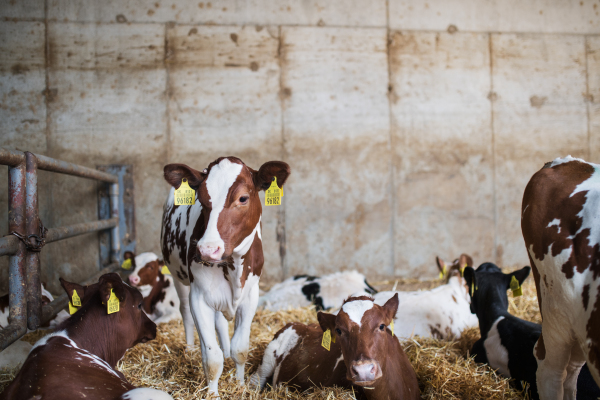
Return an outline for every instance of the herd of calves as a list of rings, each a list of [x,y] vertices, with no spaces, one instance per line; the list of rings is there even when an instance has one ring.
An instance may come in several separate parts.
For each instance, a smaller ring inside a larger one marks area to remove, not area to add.
[[[599,399],[600,357],[600,206],[600,166],[570,157],[554,160],[533,176],[524,193],[520,224],[532,266],[506,274],[493,263],[484,263],[475,269],[471,257],[464,254],[450,264],[436,259],[444,284],[432,290],[412,292],[376,292],[359,273],[351,271],[320,277],[296,276],[276,285],[258,299],[258,306],[273,310],[315,304],[319,324],[289,323],[277,332],[266,348],[259,368],[250,378],[249,385],[258,390],[285,384],[300,389],[334,386],[352,388],[358,399],[420,399],[417,376],[402,348],[402,340],[416,335],[443,339],[458,338],[464,329],[479,325],[481,337],[472,347],[475,362],[487,363],[535,399]],[[97,283],[87,286],[59,280],[69,299],[70,316],[60,315],[51,324],[55,330],[31,347],[14,381],[0,395],[0,400],[62,399],[66,398],[172,400],[169,394],[154,389],[133,387],[115,366],[129,348],[156,338],[156,324],[182,317],[189,346],[187,320],[192,316],[201,335],[203,366],[213,395],[223,366],[215,355],[233,357],[239,370],[239,355],[233,349],[248,349],[235,334],[229,351],[229,336],[221,336],[223,316],[229,311],[211,303],[216,297],[198,297],[199,278],[231,283],[238,266],[241,278],[230,287],[239,290],[235,301],[244,298],[244,281],[249,288],[254,272],[260,275],[262,257],[258,267],[241,262],[217,266],[229,245],[215,242],[222,224],[218,212],[212,227],[208,211],[206,232],[213,228],[211,239],[195,241],[200,251],[194,258],[195,277],[182,275],[184,269],[178,268],[176,280],[169,273],[177,263],[166,264],[153,253],[126,254],[126,264],[134,269],[125,283],[117,273],[103,275]],[[212,198],[212,207],[231,219],[250,202],[244,184],[261,191],[273,186],[277,176],[282,188],[290,170],[279,161],[265,164],[258,171],[248,168],[237,158],[219,158],[201,173],[181,164],[165,166],[165,177],[174,187],[189,180],[192,190]],[[521,286],[532,270],[542,317],[542,326],[508,314],[508,289],[517,297],[522,291]],[[260,214],[253,213],[254,221],[235,248],[249,255],[257,242],[260,246]],[[177,232],[185,211],[174,212],[173,201],[165,207],[164,224],[177,221]],[[212,347],[205,327],[216,327],[222,352]],[[167,255],[184,241],[166,233]],[[7,324],[6,300],[0,300],[0,327]],[[188,299],[214,308],[201,308],[198,313],[190,314]],[[185,297],[180,294],[182,279],[194,284]],[[209,325],[203,325],[204,312],[213,318]],[[195,204],[198,219],[203,207]],[[236,331],[242,314],[236,313]],[[187,210],[188,223],[194,210]],[[232,207],[230,215],[221,210]],[[220,197],[222,205],[214,206]]]

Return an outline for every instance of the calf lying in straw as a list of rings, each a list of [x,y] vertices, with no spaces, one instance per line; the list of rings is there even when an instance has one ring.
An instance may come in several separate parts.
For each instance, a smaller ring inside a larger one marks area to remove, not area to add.
[[[413,336],[432,337],[439,339],[446,339],[459,338],[463,330],[477,325],[477,318],[470,311],[470,300],[466,283],[462,276],[462,272],[466,266],[472,266],[473,262],[470,256],[463,254],[449,266],[440,257],[436,258],[441,277],[446,280],[446,284],[428,291],[403,292],[387,291],[374,294],[375,303],[380,305],[384,303],[395,294],[399,295],[400,306],[394,318],[396,329],[396,335],[400,338],[409,338]]]
[[[364,296],[348,298],[337,315],[322,312],[318,313],[319,324],[305,325],[297,323],[288,324],[278,332],[273,340],[267,347],[261,364],[256,374],[251,377],[250,385],[263,387],[270,381],[273,387],[285,383],[303,390],[316,386],[331,386],[352,387],[369,400],[384,399],[420,399],[416,374],[398,341],[386,326],[390,324],[398,306],[398,296],[394,295],[382,306],[375,304],[372,298]]]
[[[128,382],[122,373],[116,370],[115,366],[129,348],[155,338],[156,334],[156,325],[142,312],[142,295],[135,289],[125,284],[117,274],[112,273],[103,275],[96,284],[84,287],[61,279],[61,283],[74,305],[80,304],[80,309],[57,328],[56,332],[41,339],[34,345],[23,367],[12,382],[0,396],[0,400],[30,400],[34,399],[55,400],[83,398],[87,400],[115,400],[119,399],[138,400],[172,400],[171,396],[158,390],[143,388],[136,388]]]
[[[541,325],[520,319],[508,313],[508,302],[507,289],[513,289],[513,295],[521,295],[521,286],[530,273],[531,267],[525,267],[509,274],[505,274],[493,263],[484,263],[475,270],[470,267],[465,269],[464,276],[470,288],[471,300],[471,311],[477,315],[479,322],[481,337],[473,346],[471,352],[475,357],[475,361],[481,363],[488,363],[491,367],[496,369],[504,376],[513,378],[519,390],[523,390],[524,383],[528,384],[528,392],[531,399],[539,399],[536,380],[537,362],[533,353],[534,346],[541,333]],[[577,383],[577,399],[598,399],[600,395],[600,390],[594,381],[586,364],[581,370]]]
[[[273,311],[283,310],[289,308],[295,308],[304,307],[315,304],[317,311],[340,307],[345,299],[358,292],[365,292],[372,295],[378,292],[368,284],[364,275],[356,271],[342,271],[320,277],[304,275],[293,276],[275,285],[265,294],[259,298],[258,306]]]

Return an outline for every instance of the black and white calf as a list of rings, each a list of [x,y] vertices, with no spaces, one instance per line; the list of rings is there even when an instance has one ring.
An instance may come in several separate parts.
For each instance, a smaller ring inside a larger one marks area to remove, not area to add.
[[[520,391],[523,387],[522,382],[526,382],[531,390],[530,398],[535,399],[539,398],[536,381],[537,362],[534,356],[534,346],[541,333],[541,325],[520,319],[508,313],[508,300],[507,291],[514,276],[521,286],[532,270],[529,266],[508,274],[504,274],[499,267],[491,263],[484,263],[475,270],[468,266],[464,272],[464,277],[469,285],[471,297],[471,311],[477,315],[479,322],[481,337],[473,346],[472,351],[476,362],[489,364],[492,368],[497,369],[503,376],[513,378]],[[600,395],[600,390],[594,381],[586,365],[583,366],[577,384],[577,399],[597,399]]]
[[[368,284],[364,275],[356,271],[342,271],[320,277],[304,275],[293,276],[275,285],[264,295],[259,298],[258,306],[275,312],[282,309],[303,307],[314,304],[317,311],[341,307],[345,299],[355,293],[364,292],[372,295],[378,292]]]

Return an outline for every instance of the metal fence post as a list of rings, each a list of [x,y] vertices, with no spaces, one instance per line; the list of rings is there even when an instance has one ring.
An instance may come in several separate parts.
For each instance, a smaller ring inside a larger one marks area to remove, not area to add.
[[[27,322],[29,330],[34,330],[38,328],[40,324],[42,308],[41,293],[40,265],[39,252],[30,250],[27,252],[26,263],[27,287]],[[32,152],[25,152],[26,162],[26,222],[27,236],[31,235],[44,236],[40,231],[39,211],[38,204],[37,165],[37,158]]]

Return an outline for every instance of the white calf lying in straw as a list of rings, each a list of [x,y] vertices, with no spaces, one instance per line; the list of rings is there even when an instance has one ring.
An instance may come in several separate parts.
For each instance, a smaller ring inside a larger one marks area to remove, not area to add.
[[[22,364],[27,357],[32,346],[30,343],[22,340],[18,340],[0,352],[0,368],[14,368]],[[8,325],[9,309],[9,295],[7,295],[0,297],[0,330]],[[53,329],[59,324],[70,317],[66,311],[62,310],[55,317],[39,328],[42,329]],[[42,284],[42,305],[48,304],[54,300],[52,294],[45,289]]]
[[[131,285],[138,288],[144,297],[143,308],[149,318],[157,324],[161,323],[165,323],[175,319],[181,319],[180,306],[180,301],[173,283],[173,279],[168,269],[155,253],[149,252],[143,253],[137,256],[130,252],[126,252],[124,256],[125,260],[123,264],[124,268],[127,269],[129,259],[134,270],[128,279]]]
[[[466,282],[462,276],[462,272],[466,266],[473,266],[472,258],[465,254],[463,254],[449,266],[437,257],[438,266],[442,272],[442,276],[448,280],[446,284],[431,290],[410,292],[394,291],[381,292],[373,296],[376,304],[382,305],[398,292],[400,304],[394,320],[396,335],[400,338],[408,338],[413,336],[432,337],[441,339],[458,338],[464,329],[478,325],[478,318],[470,312],[470,299]]]
[[[268,310],[274,311],[291,308],[305,307],[315,303],[317,311],[340,307],[346,298],[355,293],[362,292],[372,295],[378,292],[366,282],[364,275],[356,271],[343,271],[319,277],[304,275],[298,275],[287,279],[275,285],[264,295],[259,298],[259,307],[263,307]]]

